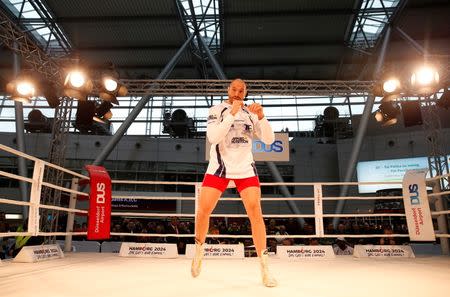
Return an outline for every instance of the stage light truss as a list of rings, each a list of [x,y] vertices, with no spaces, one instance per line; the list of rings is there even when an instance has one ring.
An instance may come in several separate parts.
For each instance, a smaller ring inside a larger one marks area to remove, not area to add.
[[[270,95],[303,96],[311,95],[324,96],[343,96],[351,94],[362,95],[366,95],[371,92],[374,82],[372,81],[319,81],[283,80],[246,80],[250,95]],[[230,82],[229,80],[128,80],[126,79],[121,81],[127,86],[130,96],[159,95],[225,95],[228,86]]]
[[[56,83],[57,84],[62,85],[64,78],[61,65],[60,65],[40,48],[31,38],[6,15],[4,11],[0,9],[0,39],[6,47],[21,56],[23,61],[45,78]]]
[[[57,87],[62,87],[64,80],[64,73],[62,68],[56,60],[51,57],[38,46],[33,39],[11,20],[9,16],[0,8],[0,39],[6,47],[15,53],[21,56],[22,60],[44,78],[55,83]],[[64,164],[66,148],[67,137],[71,123],[70,122],[73,100],[67,97],[63,97],[60,105],[56,107],[52,132],[48,161],[54,164],[59,165]],[[51,231],[56,231],[58,217],[58,211],[47,209],[41,216],[43,229]],[[43,196],[42,200],[45,204],[54,205],[58,205],[61,197],[61,191],[45,187],[42,194]],[[63,178],[62,174],[50,169],[44,178],[44,181],[61,186],[63,185]],[[54,242],[55,236],[46,240]]]

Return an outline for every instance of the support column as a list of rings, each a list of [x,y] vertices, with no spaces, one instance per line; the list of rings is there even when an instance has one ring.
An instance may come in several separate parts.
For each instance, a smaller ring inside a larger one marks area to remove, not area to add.
[[[15,119],[16,133],[17,147],[20,152],[26,153],[25,147],[24,134],[24,125],[23,110],[23,106],[21,102],[15,101]],[[18,172],[20,176],[28,177],[27,167],[25,158],[18,157]],[[24,181],[19,181],[20,193],[23,201],[27,202],[29,201],[28,194],[28,184]],[[13,51],[13,57],[14,77],[18,76],[20,72],[20,58],[16,51]],[[23,219],[27,219],[29,214],[28,213],[28,206],[22,206]],[[17,48],[17,42],[13,45]]]
[[[196,17],[195,8],[194,8],[192,0],[188,0],[189,8],[190,8],[192,25],[193,25],[195,34],[197,37],[197,42],[199,51],[201,51],[201,47],[200,40],[201,38],[199,32],[199,25],[197,24]],[[205,13],[206,15],[206,10]]]
[[[206,53],[214,71],[217,77],[220,79],[226,80],[227,79],[222,69],[212,53],[211,52],[209,48],[205,42],[203,38],[199,33],[197,36],[197,37]]]
[[[133,122],[148,102],[152,97],[151,95],[147,95],[142,97],[116,132],[111,139],[97,157],[93,163],[93,165],[101,165],[106,159],[121,139],[129,127]],[[160,74],[158,75],[157,80],[166,79],[170,74],[188,45],[193,39],[194,35],[191,35],[180,48],[164,68]],[[150,84],[149,89],[151,90],[152,86]]]
[[[353,145],[351,153],[343,182],[350,182],[353,176],[357,162],[362,144],[366,131],[368,122],[371,115],[375,99],[375,95],[371,94],[367,98],[365,106],[358,128],[356,135],[354,139]],[[373,78],[377,80],[381,71],[383,65],[387,47],[389,41],[391,29],[390,27],[387,27],[380,52],[374,72]],[[338,200],[335,211],[336,214],[341,214],[345,206],[345,200]],[[348,191],[348,185],[345,185],[341,188],[340,197],[346,196]],[[340,218],[333,218],[333,224],[336,229],[339,219]]]

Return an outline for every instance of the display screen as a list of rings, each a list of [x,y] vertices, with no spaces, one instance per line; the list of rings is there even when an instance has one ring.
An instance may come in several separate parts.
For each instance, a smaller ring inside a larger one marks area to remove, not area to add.
[[[357,167],[357,176],[358,182],[399,182],[399,184],[386,184],[364,185],[358,185],[359,193],[373,193],[378,190],[394,188],[402,188],[401,183],[406,170],[421,169],[428,169],[428,161],[427,157],[416,157],[414,158],[408,158],[384,160],[358,162]],[[429,172],[426,176],[429,177]]]

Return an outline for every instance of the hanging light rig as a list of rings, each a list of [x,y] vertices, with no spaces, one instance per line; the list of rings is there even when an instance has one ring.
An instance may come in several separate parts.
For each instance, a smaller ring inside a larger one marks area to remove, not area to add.
[[[23,75],[19,75],[16,79],[7,84],[6,90],[11,96],[10,98],[15,101],[24,103],[29,104],[35,95],[36,90],[33,82],[31,78]]]
[[[92,92],[93,88],[93,82],[89,79],[84,71],[80,69],[74,69],[69,72],[66,77],[64,84],[64,95],[77,99],[81,101],[87,101],[87,95]]]
[[[117,97],[127,96],[128,90],[126,86],[121,83],[118,78],[119,76],[117,72],[110,67],[111,68],[102,72],[100,85],[99,92],[99,96],[102,100],[110,102],[114,104],[119,105]]]
[[[397,102],[397,99],[405,94],[420,96],[428,96],[439,89],[439,73],[435,68],[429,65],[423,65],[415,69],[410,76],[409,82],[403,83],[397,78],[394,76],[387,76],[374,86],[373,94],[378,97],[383,97],[380,105],[374,116],[377,121],[383,126],[388,126],[396,124],[398,116],[401,112],[400,107]],[[442,106],[446,106],[443,99],[439,101]],[[445,99],[447,96],[441,96]]]

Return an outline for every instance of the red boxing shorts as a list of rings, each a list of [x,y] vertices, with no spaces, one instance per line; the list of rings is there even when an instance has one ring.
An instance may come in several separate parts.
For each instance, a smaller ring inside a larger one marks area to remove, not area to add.
[[[254,176],[246,178],[238,179],[228,178],[224,178],[209,174],[205,174],[205,176],[202,185],[204,187],[211,187],[217,189],[223,193],[227,187],[230,180],[233,180],[235,184],[238,191],[239,192],[249,187],[260,187],[260,184],[258,176]]]

